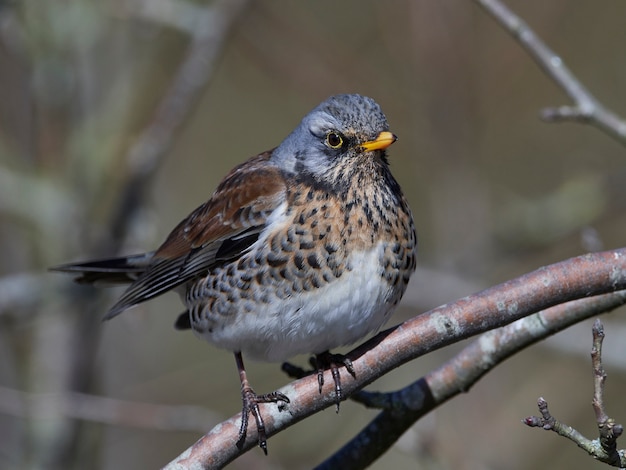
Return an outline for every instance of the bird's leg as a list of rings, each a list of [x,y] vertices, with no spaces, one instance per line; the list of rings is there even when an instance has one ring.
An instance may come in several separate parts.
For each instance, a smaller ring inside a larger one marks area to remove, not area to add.
[[[339,367],[343,365],[352,377],[356,379],[355,371],[351,361],[348,357],[340,354],[333,354],[328,351],[323,352],[323,353],[315,355],[315,363],[314,367],[317,368],[318,383],[319,387],[319,392],[322,393],[322,389],[324,382],[324,372],[326,369],[330,369],[334,382],[336,398],[336,412],[339,413],[340,402],[342,399],[342,394],[341,381]]]
[[[238,438],[238,446],[242,446],[246,438],[249,416],[250,412],[254,416],[257,426],[258,440],[258,444],[263,450],[267,456],[267,439],[264,421],[259,409],[259,403],[271,403],[282,402],[289,403],[288,397],[280,392],[273,392],[269,394],[261,395],[257,395],[251,387],[248,381],[242,357],[241,352],[235,352],[235,358],[241,383],[241,390],[243,406],[242,411],[241,425]]]

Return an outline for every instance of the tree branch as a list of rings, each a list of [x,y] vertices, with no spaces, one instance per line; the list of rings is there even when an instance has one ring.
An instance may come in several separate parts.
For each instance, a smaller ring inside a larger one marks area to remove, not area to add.
[[[356,380],[348,376],[342,386],[347,397],[393,369],[424,354],[477,334],[506,325],[531,314],[562,303],[595,295],[626,289],[626,248],[585,255],[542,268],[518,278],[437,308],[381,333],[348,354],[354,365]],[[255,429],[249,429],[246,441],[240,449],[235,446],[241,417],[239,413],[214,428],[167,466],[167,470],[222,467],[256,445],[257,438]],[[318,392],[317,376],[310,376],[291,383],[279,390],[291,398],[291,402],[282,413],[274,406],[263,406],[263,411],[268,437],[323,409],[334,405],[334,394]],[[328,376],[327,383],[332,382]]]
[[[555,122],[572,121],[591,124],[626,146],[626,121],[600,103],[572,73],[561,58],[544,43],[524,21],[499,0],[473,0],[495,19],[497,23],[513,36],[539,66],[570,98],[574,102],[574,106],[549,107],[541,111],[542,119],[549,122]]]
[[[505,360],[529,346],[592,316],[607,312],[626,304],[626,290],[615,293],[577,300],[556,306],[517,321],[504,327],[485,333],[441,367],[403,389],[389,393],[374,393],[362,391],[350,397],[368,407],[385,409],[356,436],[334,455],[318,466],[317,470],[340,468],[365,468],[387,451],[409,427],[430,411],[462,392],[466,392],[485,375]]]

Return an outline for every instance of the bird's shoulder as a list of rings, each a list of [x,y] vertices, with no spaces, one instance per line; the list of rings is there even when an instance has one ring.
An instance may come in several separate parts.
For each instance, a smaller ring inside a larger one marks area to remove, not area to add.
[[[252,227],[264,225],[268,215],[284,201],[286,185],[285,179],[279,168],[270,161],[272,151],[270,150],[249,159],[231,170],[222,180],[208,201],[202,204],[178,224],[155,253],[156,258],[173,258],[184,256],[191,251],[199,249],[210,244],[234,237]]]

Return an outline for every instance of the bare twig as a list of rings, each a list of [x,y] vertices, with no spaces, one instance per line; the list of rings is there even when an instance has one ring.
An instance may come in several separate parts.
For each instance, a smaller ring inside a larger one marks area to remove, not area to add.
[[[603,400],[604,392],[604,386],[607,376],[602,364],[602,344],[605,336],[603,324],[598,320],[596,320],[592,329],[593,337],[593,343],[591,353],[592,365],[594,376],[594,394],[592,403],[596,417],[597,423],[603,423],[607,421],[608,417],[605,411]]]
[[[617,440],[623,432],[623,426],[617,423],[606,413],[604,401],[604,387],[607,376],[602,363],[602,346],[605,335],[603,326],[598,318],[594,323],[592,331],[593,333],[593,344],[591,354],[594,377],[594,393],[592,404],[596,417],[599,433],[599,440],[602,448],[608,457],[607,463],[616,466],[626,462],[626,458],[623,463],[617,448]],[[623,450],[620,454],[624,455]]]
[[[486,11],[507,31],[514,37],[540,67],[574,102],[574,106],[553,107],[544,109],[541,114],[542,119],[550,122],[573,121],[592,124],[626,146],[626,121],[600,103],[572,73],[561,58],[544,43],[524,21],[499,0],[474,0]]]
[[[533,416],[525,418],[522,422],[531,427],[540,427],[546,430],[550,430],[572,441],[594,458],[609,465],[622,468],[626,466],[626,451],[617,449],[617,439],[623,434],[623,426],[615,423],[614,419],[610,418],[605,411],[603,397],[606,374],[602,365],[602,344],[604,337],[604,328],[600,321],[596,320],[592,328],[593,336],[593,344],[591,353],[594,376],[594,395],[592,403],[596,417],[599,433],[599,439],[591,440],[587,438],[575,429],[559,421],[550,414],[546,400],[542,396],[538,400],[538,407],[542,417]]]
[[[538,398],[538,408],[542,417],[532,416],[525,418],[522,422],[530,427],[541,427],[542,429],[552,431],[563,437],[569,439],[595,459],[605,463],[609,465],[622,468],[626,466],[626,456],[623,450],[615,451],[608,454],[601,444],[599,439],[595,440],[591,440],[587,438],[575,429],[568,425],[562,423],[552,416],[548,409],[548,405],[544,397]],[[619,426],[620,434],[622,429],[620,425],[615,426]]]
[[[531,314],[558,304],[585,297],[626,289],[626,248],[612,251],[590,254],[545,267],[521,277],[432,310],[378,335],[347,355],[353,363],[357,379],[347,378],[342,387],[347,397],[400,365],[433,350],[486,331],[506,325]],[[247,439],[241,449],[235,446],[241,417],[239,413],[216,427],[166,467],[170,469],[218,467],[225,465],[256,444],[257,436],[253,429],[249,430]],[[280,390],[292,400],[285,412],[281,412],[274,406],[263,406],[267,435],[270,436],[327,407],[335,405],[334,395],[329,393],[319,394],[317,377],[310,376],[294,382]]]
[[[538,408],[542,417],[530,416],[521,421],[529,427],[540,427],[546,430],[550,430],[573,441],[580,447],[586,450],[593,448],[593,442],[585,437],[575,429],[557,420],[549,413],[547,401],[542,397],[540,397],[537,402]]]

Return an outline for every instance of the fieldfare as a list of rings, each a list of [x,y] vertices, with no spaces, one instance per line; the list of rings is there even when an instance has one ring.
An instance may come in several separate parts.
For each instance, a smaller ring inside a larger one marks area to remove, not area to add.
[[[279,146],[247,160],[227,174],[210,198],[181,222],[156,251],[132,256],[60,266],[54,270],[80,273],[77,282],[125,282],[131,284],[104,317],[109,319],[142,302],[174,289],[180,294],[187,310],[175,322],[178,329],[190,328],[215,346],[234,352],[242,386],[243,411],[239,439],[244,441],[250,412],[256,420],[259,444],[267,453],[265,428],[258,403],[290,401],[283,393],[257,395],[248,383],[241,355],[267,361],[283,361],[302,352],[315,354],[319,366],[318,377],[321,393],[323,382],[323,366],[332,368],[337,403],[342,399],[338,365],[344,364],[353,375],[350,362],[328,352],[332,348],[353,343],[382,327],[400,300],[415,269],[417,245],[413,219],[405,197],[390,171],[385,149],[396,140],[379,105],[370,98],[355,94],[333,95],[310,112]]]

